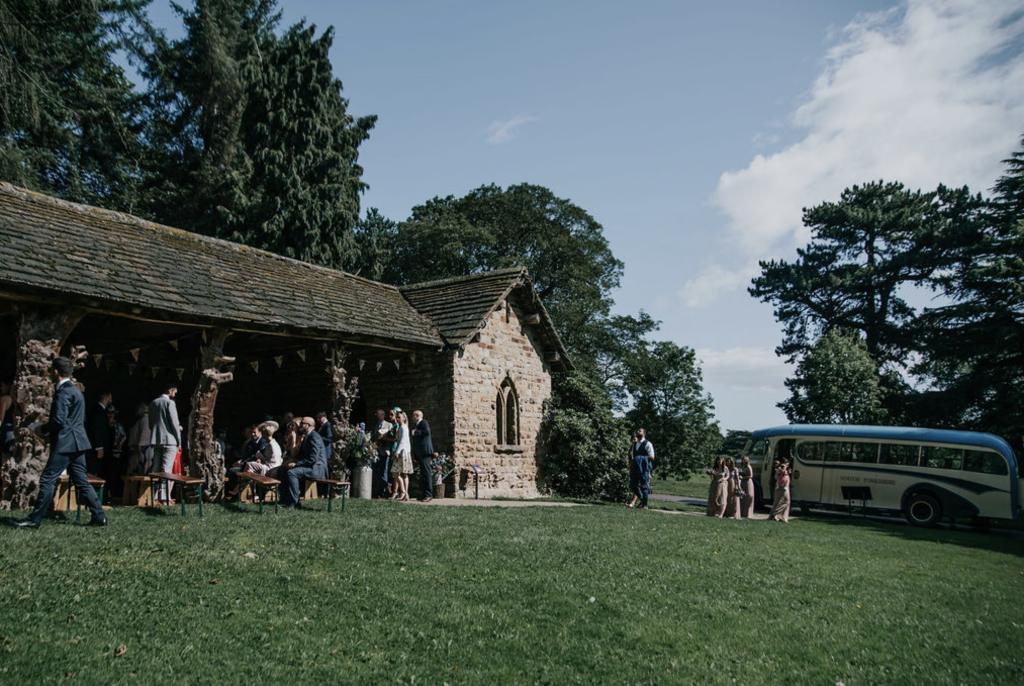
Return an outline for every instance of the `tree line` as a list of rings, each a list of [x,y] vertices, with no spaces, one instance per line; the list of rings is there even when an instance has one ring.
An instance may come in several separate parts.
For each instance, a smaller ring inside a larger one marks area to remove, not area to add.
[[[429,198],[398,223],[371,208],[361,216],[360,195],[366,189],[357,152],[373,129],[377,116],[353,116],[328,57],[335,35],[332,27],[321,33],[302,22],[282,30],[276,0],[197,0],[192,7],[174,6],[184,30],[181,39],[171,40],[147,18],[145,0],[0,0],[0,179],[74,201],[100,206],[398,285],[525,265],[577,368],[555,378],[553,396],[546,409],[542,439],[547,479],[564,495],[619,498],[627,491],[626,457],[631,429],[644,425],[659,449],[655,467],[661,475],[686,475],[709,461],[722,444],[711,397],[703,390],[700,366],[692,349],[655,338],[659,324],[643,311],[631,316],[611,313],[625,265],[612,254],[601,225],[583,209],[542,187],[524,183],[506,188],[483,184],[463,197]]]
[[[811,231],[811,241],[791,260],[764,261],[748,292],[772,306],[785,334],[777,353],[796,365],[795,374],[785,382],[791,395],[779,405],[792,422],[889,424],[985,431],[1005,437],[1020,450],[1024,441],[1024,149],[1004,160],[1005,169],[987,197],[966,188],[939,187],[933,191],[910,191],[902,183],[878,181],[846,188],[837,202],[826,202],[803,211],[803,223]]]

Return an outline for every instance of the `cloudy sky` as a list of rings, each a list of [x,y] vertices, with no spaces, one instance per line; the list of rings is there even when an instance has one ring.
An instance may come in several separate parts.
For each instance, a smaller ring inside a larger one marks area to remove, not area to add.
[[[660,337],[697,349],[722,428],[753,429],[785,422],[775,405],[786,396],[783,381],[790,371],[772,352],[782,337],[769,305],[756,302],[745,291],[761,259],[792,258],[808,238],[801,225],[801,208],[836,199],[845,187],[873,180],[899,181],[913,189],[932,189],[941,183],[986,193],[1024,134],[1024,0],[615,0],[523,0],[513,3],[447,0],[332,3],[292,0],[281,3],[286,27],[304,18],[321,29],[336,27],[332,60],[355,115],[378,114],[379,122],[359,156],[371,188],[363,202],[395,220],[407,219],[411,208],[435,196],[462,195],[483,184],[536,183],[584,208],[602,224],[614,252],[626,265],[622,287],[615,295],[619,312],[645,310],[662,323]],[[181,31],[165,0],[154,0],[150,16],[173,34]]]

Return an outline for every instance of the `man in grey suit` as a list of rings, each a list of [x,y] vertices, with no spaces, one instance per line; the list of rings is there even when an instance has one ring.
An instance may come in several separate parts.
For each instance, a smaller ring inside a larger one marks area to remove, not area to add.
[[[327,460],[326,451],[322,437],[317,433],[315,420],[311,417],[304,417],[299,422],[298,433],[303,440],[295,461],[283,464],[278,471],[277,478],[282,482],[280,503],[286,507],[298,507],[300,492],[300,482],[306,479],[327,477]]]
[[[37,528],[51,506],[58,478],[67,468],[73,483],[78,490],[78,497],[85,502],[92,515],[89,526],[106,526],[107,522],[98,498],[87,478],[85,453],[92,448],[85,430],[85,403],[81,392],[71,380],[74,364],[68,357],[57,357],[52,364],[51,373],[56,384],[48,422],[45,428],[49,437],[51,453],[40,479],[38,499],[34,509],[27,519],[20,521],[6,520],[17,528]]]
[[[174,461],[181,442],[181,430],[175,400],[178,388],[173,383],[165,387],[164,392],[150,403],[148,413],[151,435],[150,443],[153,451],[154,471],[169,473],[173,470]],[[161,481],[157,499],[170,504],[165,482]]]

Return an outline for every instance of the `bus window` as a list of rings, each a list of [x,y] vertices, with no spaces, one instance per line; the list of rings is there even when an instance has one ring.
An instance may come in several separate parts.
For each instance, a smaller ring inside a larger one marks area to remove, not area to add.
[[[919,446],[915,445],[895,444],[881,444],[879,463],[886,464],[908,466],[918,466]]]
[[[921,466],[931,468],[960,470],[963,456],[963,450],[961,449],[939,446],[924,446],[922,450]]]
[[[835,462],[840,461],[841,448],[842,444],[837,442],[830,442],[822,444],[822,453],[824,461]]]
[[[768,441],[765,439],[760,439],[753,442],[748,442],[742,453],[753,460],[763,458],[767,452],[768,446]]]
[[[846,442],[841,445],[841,451],[840,460],[845,462],[868,463],[874,463],[878,461],[879,444],[875,443],[866,443]]]
[[[1004,458],[1000,455],[994,452],[970,450],[965,450],[963,465],[963,471],[977,472],[987,474],[1004,475],[1008,474],[1008,467]]]
[[[817,441],[806,441],[798,444],[796,450],[800,460],[812,462],[821,461],[824,459],[824,443]]]

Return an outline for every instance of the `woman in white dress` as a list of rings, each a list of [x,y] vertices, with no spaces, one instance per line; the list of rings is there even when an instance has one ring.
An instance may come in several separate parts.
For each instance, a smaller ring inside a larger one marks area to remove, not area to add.
[[[399,408],[395,408],[395,414],[397,421],[396,449],[392,459],[391,471],[395,478],[397,488],[392,500],[409,501],[409,496],[408,492],[409,478],[413,471],[410,437],[407,415]]]

